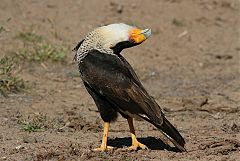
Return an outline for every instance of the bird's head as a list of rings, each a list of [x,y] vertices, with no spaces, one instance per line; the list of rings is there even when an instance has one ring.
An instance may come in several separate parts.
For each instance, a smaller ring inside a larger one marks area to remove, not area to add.
[[[92,31],[92,32],[88,33],[84,40],[77,45],[74,50],[79,54],[79,59],[83,53],[88,51],[92,49],[95,49],[103,51],[109,53],[119,54],[123,49],[135,46],[142,43],[144,41],[151,35],[151,30],[149,29],[142,30],[136,27],[121,23],[117,23],[119,24],[112,24],[104,26],[99,27]]]
[[[128,25],[121,23],[117,24],[112,24],[105,26],[100,27],[95,30],[95,31],[99,33],[100,36],[98,37],[102,40],[100,42],[102,46],[102,47],[111,49],[115,52],[119,52],[124,49],[127,48],[135,46],[142,43],[144,41],[151,35],[151,30],[149,29],[142,30],[136,27]]]

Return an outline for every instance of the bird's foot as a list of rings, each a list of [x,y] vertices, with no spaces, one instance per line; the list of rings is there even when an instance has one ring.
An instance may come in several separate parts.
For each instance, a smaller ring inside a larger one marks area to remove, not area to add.
[[[113,147],[109,146],[101,146],[98,148],[93,149],[93,151],[99,152],[110,151],[114,149]]]
[[[139,149],[147,150],[148,149],[147,146],[137,141],[135,141],[132,146],[131,146],[127,149],[130,151],[135,151]]]

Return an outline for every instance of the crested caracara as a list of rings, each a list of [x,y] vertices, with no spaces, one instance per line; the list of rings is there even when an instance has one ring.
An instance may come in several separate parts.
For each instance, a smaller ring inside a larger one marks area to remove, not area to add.
[[[121,23],[119,24],[112,24],[100,27],[91,32],[81,41],[77,45],[73,50],[75,53],[75,60],[78,64],[80,76],[87,90],[92,97],[100,113],[100,115],[104,122],[104,132],[101,147],[94,150],[99,151],[105,151],[113,148],[108,146],[107,145],[108,130],[109,128],[110,122],[115,121],[119,112],[123,117],[127,119],[129,125],[132,141],[132,146],[128,149],[133,150],[140,148],[144,149],[148,148],[137,140],[133,124],[133,118],[139,118],[152,124],[156,127],[181,151],[185,151],[185,142],[183,138],[177,130],[165,117],[160,107],[157,103],[148,93],[145,89],[131,66],[121,54],[121,51],[126,48],[132,47],[142,43],[144,41],[151,35],[151,30],[149,29],[142,30],[138,28]]]

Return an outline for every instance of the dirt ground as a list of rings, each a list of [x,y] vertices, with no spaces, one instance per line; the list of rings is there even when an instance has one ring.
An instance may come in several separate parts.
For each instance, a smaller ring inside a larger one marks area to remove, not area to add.
[[[21,63],[16,75],[25,81],[26,88],[22,93],[10,94],[6,97],[0,96],[0,160],[18,161],[39,160],[120,160],[124,161],[137,160],[158,160],[171,161],[176,160],[193,161],[235,161],[240,160],[240,96],[239,61],[240,43],[239,36],[240,28],[239,19],[240,13],[238,0],[156,0],[149,1],[137,0],[108,1],[60,0],[27,0],[23,1],[13,0],[0,0],[0,25],[4,27],[4,31],[0,33],[0,57],[16,52],[20,48],[24,47],[22,40],[16,39],[16,35],[32,27],[36,33],[57,47],[65,46],[68,50],[65,63]],[[148,146],[150,150],[141,150],[134,152],[129,152],[124,150],[130,143],[130,136],[126,120],[120,117],[116,122],[111,124],[109,138],[109,145],[114,146],[114,151],[103,153],[97,153],[90,150],[100,145],[102,136],[102,122],[94,102],[86,91],[79,77],[76,64],[72,61],[73,57],[71,50],[84,36],[88,32],[99,26],[118,22],[122,22],[152,29],[153,33],[151,38],[139,46],[125,50],[123,54],[134,68],[148,91],[157,101],[161,106],[166,116],[179,130],[186,140],[186,147],[188,152],[180,153],[168,145],[166,140],[159,131],[145,121],[135,121],[136,131],[140,141]],[[34,132],[24,129],[23,121],[28,122],[40,123],[42,128]]]

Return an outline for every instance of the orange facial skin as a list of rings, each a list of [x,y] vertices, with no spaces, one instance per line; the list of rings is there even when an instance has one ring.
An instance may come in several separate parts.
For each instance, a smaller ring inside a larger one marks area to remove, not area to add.
[[[142,32],[142,30],[135,28],[131,30],[130,33],[130,38],[129,36],[130,41],[134,42],[135,43],[140,43],[144,41],[145,40],[147,39],[145,38],[144,34],[140,33]]]

